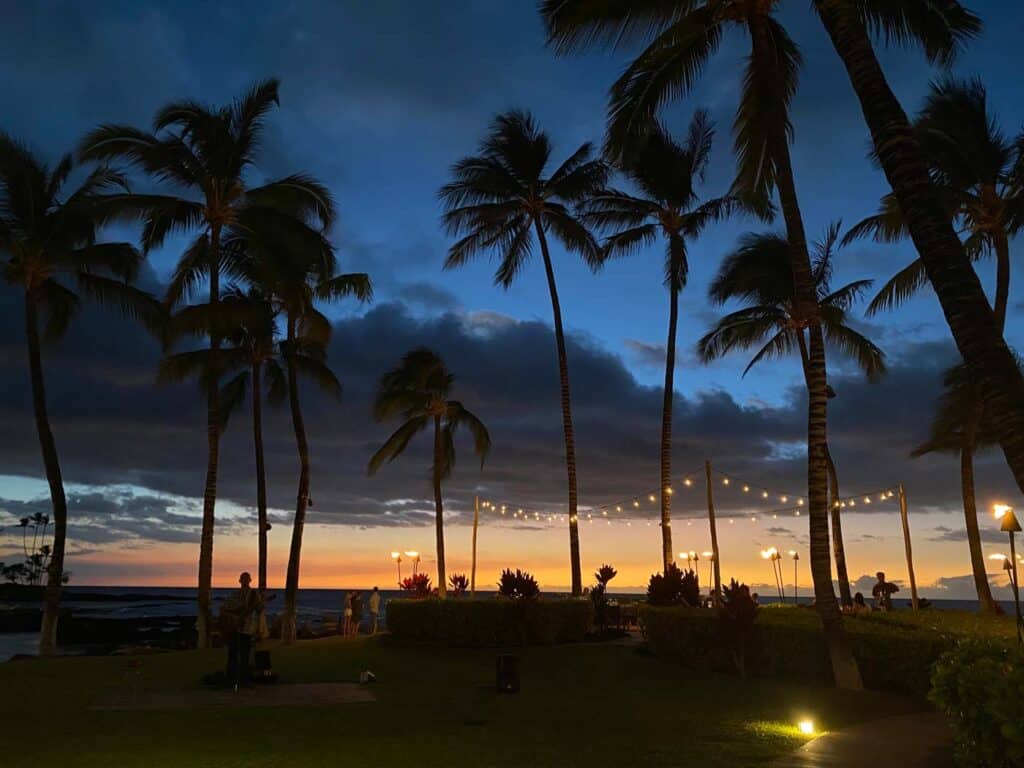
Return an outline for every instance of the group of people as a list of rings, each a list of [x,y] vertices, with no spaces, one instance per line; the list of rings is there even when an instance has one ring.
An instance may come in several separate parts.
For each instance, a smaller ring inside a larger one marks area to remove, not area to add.
[[[863,594],[859,591],[854,595],[852,605],[848,611],[854,615],[870,613],[876,610],[887,612],[893,610],[892,595],[899,591],[899,587],[895,584],[886,580],[884,572],[876,572],[877,580],[872,589],[872,599],[873,605],[867,603]]]
[[[345,597],[342,618],[339,622],[338,631],[342,636],[359,635],[364,613],[362,591],[348,591]],[[377,634],[379,614],[381,603],[381,597],[378,587],[374,586],[368,601],[370,627],[369,634]]]

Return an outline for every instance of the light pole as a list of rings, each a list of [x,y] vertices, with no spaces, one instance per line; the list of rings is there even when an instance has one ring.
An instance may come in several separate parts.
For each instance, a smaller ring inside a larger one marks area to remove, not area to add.
[[[788,552],[794,563],[794,605],[798,605],[798,568],[799,556],[798,551],[792,550]]]
[[[1010,561],[1012,569],[1012,583],[1015,606],[1016,628],[1018,643],[1024,643],[1024,621],[1021,614],[1017,563],[1015,545],[1015,533],[1022,530],[1021,526],[1015,515],[1013,508],[1004,504],[996,504],[993,508],[996,519],[1001,521],[1000,530],[1008,533],[1010,546]]]
[[[397,551],[391,551],[391,557],[397,566],[398,576],[398,584],[400,587],[402,582],[401,573],[401,564],[402,560],[401,553]]]

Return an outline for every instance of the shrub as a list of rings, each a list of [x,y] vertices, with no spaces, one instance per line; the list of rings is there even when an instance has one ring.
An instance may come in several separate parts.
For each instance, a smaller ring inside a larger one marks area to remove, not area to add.
[[[399,599],[388,602],[388,627],[393,637],[405,641],[434,642],[461,647],[510,646],[524,643],[545,644],[583,641],[592,627],[593,610],[590,601],[581,599],[516,601],[479,598],[454,600],[423,600]]]
[[[952,720],[956,735],[956,763],[965,768],[1006,768],[1024,766],[1024,651],[1019,647],[1011,649],[988,641],[965,641],[942,656],[934,666],[930,699]]]
[[[455,573],[449,577],[449,587],[452,593],[457,597],[462,595],[469,589],[469,579],[465,574]]]
[[[723,589],[722,599],[717,610],[719,635],[724,648],[728,649],[735,669],[742,677],[746,677],[746,659],[752,646],[757,606],[753,600],[748,586],[731,579],[730,585]]]
[[[608,625],[608,610],[607,587],[617,574],[617,570],[609,564],[604,564],[594,575],[596,583],[591,589],[589,595],[594,607],[594,620],[597,627],[603,632]]]
[[[700,595],[699,584],[696,573],[692,570],[682,571],[674,563],[670,563],[665,570],[664,574],[653,574],[650,578],[647,594],[647,600],[650,605],[661,606],[682,605],[692,607],[698,606],[700,602]]]
[[[502,573],[498,585],[498,592],[500,596],[516,600],[532,600],[538,598],[540,594],[539,586],[535,578],[527,572],[518,569],[514,572],[510,569],[505,569]]]
[[[400,584],[400,588],[411,596],[419,598],[429,597],[431,593],[431,581],[429,576],[424,573],[420,573],[405,578]]]

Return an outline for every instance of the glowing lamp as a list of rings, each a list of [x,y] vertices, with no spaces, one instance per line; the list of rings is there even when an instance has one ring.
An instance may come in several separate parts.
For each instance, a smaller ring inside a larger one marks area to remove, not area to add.
[[[392,551],[390,554],[391,558],[395,560],[399,559],[401,557],[401,553],[396,551]]]
[[[798,722],[797,726],[801,734],[809,736],[814,734],[815,730],[813,720],[805,719]]]

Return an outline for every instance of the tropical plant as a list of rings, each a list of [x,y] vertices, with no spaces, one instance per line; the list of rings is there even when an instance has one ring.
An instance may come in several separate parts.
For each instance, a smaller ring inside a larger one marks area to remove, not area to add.
[[[399,585],[400,589],[405,592],[416,598],[425,598],[430,596],[432,591],[430,577],[425,573],[417,573],[402,580]]]
[[[601,264],[601,249],[591,233],[570,208],[604,188],[609,172],[603,161],[592,159],[592,146],[586,142],[550,174],[546,174],[553,148],[549,138],[526,112],[512,111],[496,116],[477,154],[458,161],[451,170],[453,180],[442,188],[439,194],[446,211],[442,220],[449,233],[462,237],[449,249],[444,268],[458,267],[485,253],[494,252],[501,258],[494,281],[507,290],[527,264],[535,240],[540,249],[552,306],[559,374],[568,487],[570,559],[572,594],[578,596],[582,590],[578,524],[575,439],[572,420],[568,365],[561,310],[548,238],[552,235],[569,251],[580,255],[593,269]]]
[[[621,156],[635,138],[650,131],[660,108],[669,100],[689,94],[707,62],[729,29],[749,35],[751,47],[744,69],[741,97],[734,124],[738,172],[731,192],[767,215],[773,190],[777,194],[789,244],[796,302],[800,315],[807,319],[808,366],[805,381],[808,394],[808,520],[810,536],[810,561],[817,609],[822,621],[836,683],[842,688],[861,689],[862,682],[833,590],[829,552],[827,466],[827,385],[824,338],[817,319],[813,276],[788,145],[792,134],[788,108],[795,92],[801,59],[797,46],[773,14],[780,1],[718,0],[600,3],[583,0],[541,0],[541,12],[547,24],[550,42],[563,52],[600,43],[620,44],[638,40],[647,40],[647,47],[626,69],[611,89],[607,146],[612,155]],[[887,12],[881,3],[855,3],[869,17]]]
[[[584,202],[584,221],[609,234],[602,247],[605,258],[632,254],[662,237],[666,245],[664,271],[669,297],[669,313],[664,380],[660,453],[661,491],[660,495],[663,567],[667,567],[674,559],[671,531],[671,465],[675,359],[679,295],[688,278],[688,240],[696,239],[707,225],[727,216],[741,204],[737,198],[727,196],[701,202],[696,187],[703,179],[711,151],[714,129],[706,112],[700,109],[693,116],[683,143],[677,143],[664,128],[659,127],[643,137],[619,162],[625,177],[639,190],[637,195],[616,189],[604,189]]]
[[[998,440],[1019,488],[1024,489],[1024,377],[1006,343],[965,248],[957,234],[941,189],[929,174],[929,160],[906,115],[888,83],[873,48],[861,3],[845,0],[814,0],[815,8],[849,76],[871,134],[875,155],[887,178],[959,350],[989,410],[1001,414],[996,426]],[[981,28],[980,20],[955,0],[902,0],[890,3],[871,3],[874,12],[883,13],[877,20],[869,19],[871,31],[880,30],[888,39],[921,44],[928,58],[947,64]]]
[[[709,299],[718,306],[738,299],[744,307],[726,315],[698,342],[698,353],[703,362],[711,362],[733,351],[758,349],[744,370],[744,375],[760,361],[797,352],[806,378],[809,374],[810,361],[805,329],[811,321],[800,314],[795,297],[789,247],[783,234],[745,234],[736,250],[726,256],[709,289]],[[854,361],[869,379],[875,379],[885,372],[884,353],[872,342],[848,323],[848,311],[872,284],[872,280],[857,280],[832,291],[831,280],[840,224],[835,222],[827,229],[823,239],[813,244],[812,274],[814,279],[818,318],[827,345],[835,352]],[[841,599],[846,606],[852,603],[842,537],[838,476],[826,442],[826,457],[830,483],[830,509],[834,552]]]
[[[746,661],[748,652],[753,641],[754,629],[758,607],[753,598],[747,585],[739,583],[733,579],[728,587],[723,588],[722,598],[717,609],[719,638],[723,645],[730,653],[734,668],[741,677],[746,677]]]
[[[209,340],[211,375],[206,377],[207,423],[207,459],[198,573],[197,610],[198,645],[206,647],[211,627],[211,576],[220,433],[222,426],[219,401],[220,348],[227,327],[219,312],[222,277],[240,277],[239,252],[230,242],[246,238],[255,228],[274,229],[280,237],[306,238],[303,222],[312,216],[327,227],[335,216],[330,196],[321,184],[300,173],[253,188],[246,183],[247,172],[254,163],[267,114],[278,102],[278,81],[273,79],[256,84],[247,95],[224,107],[211,107],[189,100],[169,104],[157,112],[151,132],[124,125],[100,125],[81,144],[80,153],[85,159],[122,160],[156,180],[186,194],[123,194],[118,201],[121,214],[143,220],[142,246],[147,251],[160,247],[170,234],[194,233],[173,273],[163,301],[169,308],[187,302],[205,283],[208,289],[208,304],[187,306],[178,313],[175,328],[181,333],[203,329]]]
[[[965,524],[975,586],[982,612],[994,615],[997,609],[990,588],[981,542],[975,493],[974,472],[974,457],[977,451],[996,443],[994,415],[983,411],[978,415],[978,407],[982,402],[968,371],[962,363],[946,371],[943,381],[944,388],[933,418],[928,439],[912,451],[911,456],[915,458],[934,452],[951,453],[960,457],[961,492],[965,519]]]
[[[53,536],[40,637],[40,654],[54,654],[66,549],[68,512],[59,457],[49,418],[42,360],[42,343],[61,339],[85,298],[112,308],[155,329],[160,322],[159,306],[149,295],[131,286],[143,259],[139,251],[127,242],[97,242],[98,228],[118,211],[118,193],[126,188],[123,176],[105,167],[93,168],[77,188],[69,189],[68,179],[77,166],[71,155],[64,155],[54,167],[47,166],[24,145],[0,132],[0,272],[4,283],[23,293],[26,340],[34,417],[52,506]]]
[[[457,597],[465,594],[469,589],[469,578],[465,574],[455,573],[449,577],[449,585],[453,595]]]
[[[594,609],[594,618],[596,624],[602,632],[606,628],[608,621],[608,604],[607,591],[608,585],[617,575],[617,570],[609,564],[604,564],[594,573],[595,583],[590,590],[590,596]]]
[[[670,563],[661,574],[654,574],[650,577],[647,593],[647,603],[656,606],[664,606],[681,605],[689,607],[698,607],[700,603],[700,593],[698,577],[695,571],[691,570],[682,571],[675,563]]]
[[[501,574],[498,584],[498,594],[503,597],[518,601],[534,600],[540,596],[539,586],[536,580],[530,573],[517,569],[513,573],[512,569],[505,569]]]
[[[434,496],[439,597],[446,595],[445,557],[443,516],[442,481],[450,476],[456,460],[454,434],[458,427],[465,425],[473,438],[474,452],[481,459],[481,468],[491,445],[489,434],[483,422],[459,401],[448,399],[455,378],[437,354],[426,348],[418,348],[405,354],[398,367],[385,374],[380,381],[374,407],[374,417],[379,422],[399,415],[403,422],[370,459],[367,473],[374,474],[385,462],[389,463],[402,454],[414,435],[429,428],[433,428],[433,458],[431,473]]]

